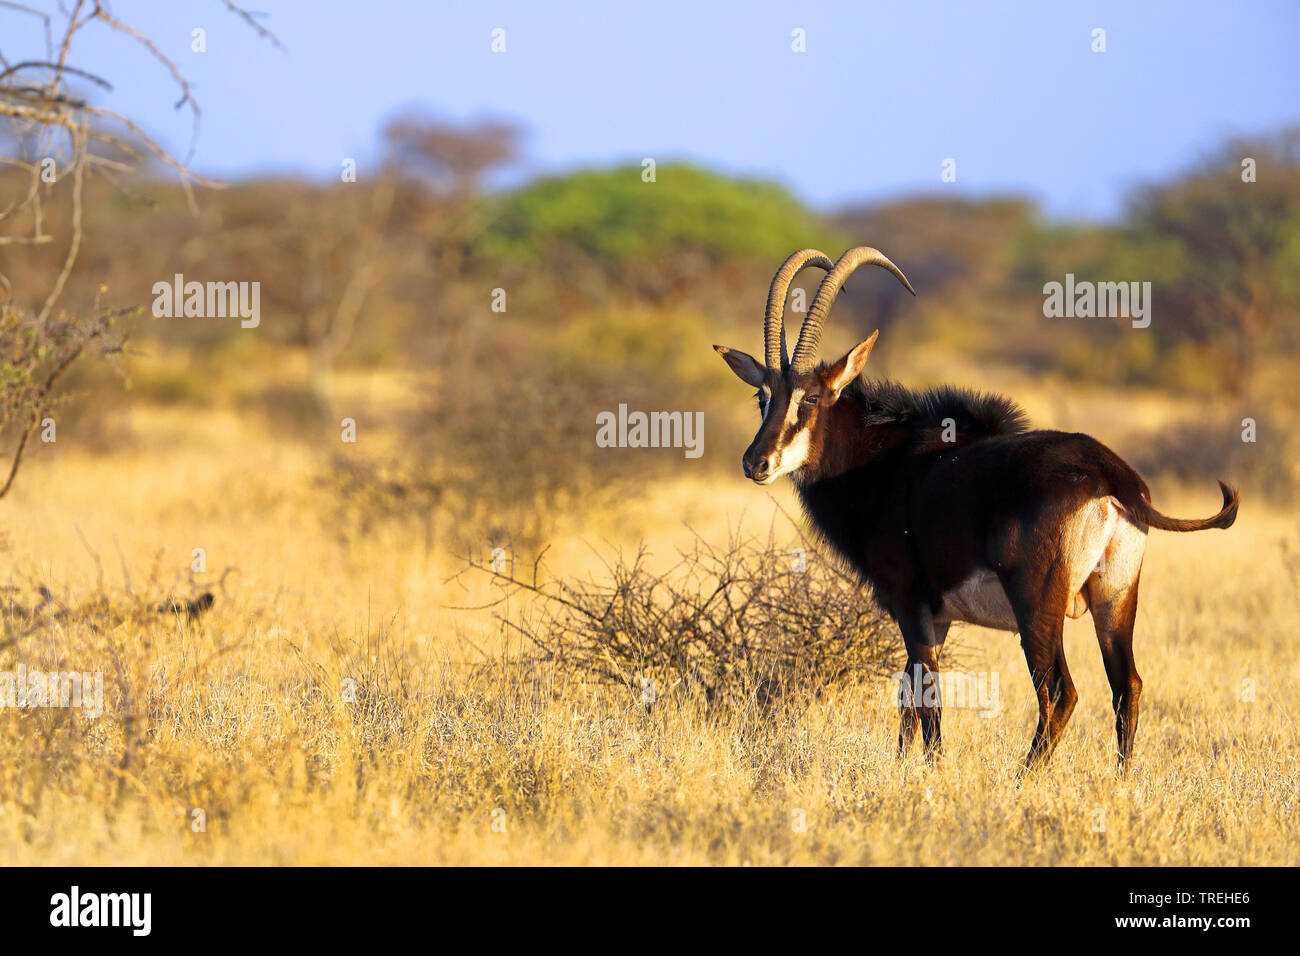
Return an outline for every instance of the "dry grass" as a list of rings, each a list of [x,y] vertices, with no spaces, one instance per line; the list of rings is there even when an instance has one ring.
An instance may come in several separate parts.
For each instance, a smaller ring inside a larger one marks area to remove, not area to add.
[[[897,723],[888,679],[870,675],[837,683],[797,707],[708,709],[698,697],[666,698],[649,710],[632,689],[584,682],[535,662],[485,615],[447,610],[489,596],[450,579],[459,566],[449,545],[455,516],[436,516],[431,537],[393,522],[342,531],[328,516],[312,478],[326,454],[229,413],[135,408],[129,447],[105,458],[65,451],[55,463],[37,456],[5,505],[0,577],[9,607],[0,665],[105,671],[106,714],[92,721],[63,710],[0,710],[0,855],[13,864],[636,863],[1300,864],[1297,609],[1300,541],[1295,515],[1248,500],[1233,531],[1151,537],[1135,646],[1146,685],[1135,765],[1125,777],[1115,772],[1108,688],[1087,619],[1067,625],[1067,651],[1082,700],[1051,766],[1030,776],[1017,776],[1036,716],[1016,638],[969,628],[958,635],[961,666],[999,674],[1001,709],[993,716],[949,708],[942,763],[893,756]],[[689,472],[651,497],[561,521],[549,565],[567,577],[598,569],[584,541],[648,542],[651,563],[665,569],[696,532],[719,544],[736,525],[764,531],[775,504],[748,486]],[[1202,513],[1217,503],[1211,489],[1156,488],[1156,503],[1168,513]],[[214,589],[217,605],[197,620],[148,610],[171,592],[184,597]],[[191,548],[206,548],[208,573],[190,575]],[[42,583],[60,602],[31,616]],[[193,809],[204,810],[206,829],[193,829]]]

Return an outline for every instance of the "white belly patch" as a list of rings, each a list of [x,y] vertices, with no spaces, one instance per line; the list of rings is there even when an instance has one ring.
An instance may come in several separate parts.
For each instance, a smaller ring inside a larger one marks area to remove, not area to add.
[[[975,571],[956,588],[943,594],[943,606],[936,617],[936,621],[961,621],[995,629],[1014,631],[1018,630],[1016,619],[1006,594],[996,574],[987,570]]]
[[[1055,560],[1065,565],[1071,597],[1064,611],[1065,616],[1077,619],[1091,609],[1091,601],[1098,593],[1103,602],[1128,592],[1137,578],[1145,546],[1146,528],[1132,522],[1115,499],[1108,497],[1085,502],[1061,527]],[[943,594],[943,603],[935,622],[962,621],[1000,630],[1015,631],[1019,629],[1013,610],[996,574],[986,568],[974,572],[955,588]]]

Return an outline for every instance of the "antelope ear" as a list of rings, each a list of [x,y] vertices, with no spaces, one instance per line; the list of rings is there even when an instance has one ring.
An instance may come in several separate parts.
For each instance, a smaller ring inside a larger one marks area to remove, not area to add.
[[[751,356],[743,352],[717,345],[712,346],[723,358],[734,373],[743,381],[751,386],[758,387],[764,382],[767,369]]]
[[[857,378],[865,367],[869,355],[879,334],[878,330],[861,342],[823,372],[822,377],[824,385],[832,392],[832,400],[837,399],[845,387]]]

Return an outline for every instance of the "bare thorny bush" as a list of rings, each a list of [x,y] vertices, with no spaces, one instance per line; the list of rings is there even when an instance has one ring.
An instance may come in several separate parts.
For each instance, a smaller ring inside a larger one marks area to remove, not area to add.
[[[88,174],[97,174],[125,193],[125,178],[150,161],[162,162],[176,173],[192,210],[196,210],[192,187],[224,185],[197,175],[189,167],[190,158],[178,160],[128,116],[91,102],[72,88],[76,83],[111,92],[112,83],[72,63],[77,38],[89,29],[98,28],[132,39],[167,72],[180,92],[174,109],[189,109],[196,133],[200,112],[188,81],[152,40],[113,15],[104,0],[83,0],[54,4],[49,14],[30,4],[0,0],[0,10],[41,24],[44,52],[14,56],[5,43],[0,49],[0,164],[17,173],[0,181],[20,184],[16,196],[0,199],[0,248],[52,246],[56,238],[48,206],[57,198],[68,207],[66,248],[57,275],[39,297],[17,295],[0,258],[0,438],[7,431],[15,445],[9,468],[0,479],[0,498],[10,489],[31,435],[51,402],[52,391],[70,365],[96,343],[103,354],[118,354],[122,342],[109,334],[113,321],[133,309],[105,309],[95,300],[88,317],[59,315],[55,311],[76,263],[83,241],[83,198]],[[230,0],[221,0],[226,8],[276,45],[279,41]],[[14,304],[24,297],[42,303],[29,314]]]
[[[91,321],[64,318],[42,319],[25,316],[15,310],[0,305],[0,437],[11,431],[17,432],[15,448],[7,470],[0,474],[0,498],[4,497],[11,488],[29,440],[58,402],[53,390],[67,370],[87,349],[96,349],[101,356],[111,359],[121,352],[124,339],[113,331],[114,320],[128,310],[101,311]]]
[[[890,624],[852,572],[824,556],[801,532],[798,548],[779,546],[774,525],[763,539],[733,533],[725,546],[712,544],[696,534],[693,544],[667,572],[652,572],[644,548],[629,558],[620,554],[606,560],[603,578],[557,580],[544,577],[541,554],[525,574],[508,563],[470,559],[466,569],[488,574],[502,593],[488,604],[505,629],[523,637],[536,651],[534,661],[548,663],[569,676],[627,687],[646,708],[665,696],[699,696],[709,708],[724,711],[756,705],[762,712],[778,700],[805,701],[837,683],[898,672],[902,664]]]
[[[0,116],[6,120],[6,144],[0,164],[19,170],[28,183],[21,193],[0,208],[0,246],[51,244],[56,237],[47,230],[46,197],[56,186],[69,182],[70,232],[63,267],[37,314],[42,321],[51,315],[77,259],[83,233],[82,202],[87,173],[98,174],[121,190],[124,178],[149,159],[161,162],[176,172],[192,210],[196,209],[192,186],[218,187],[222,184],[199,176],[148,135],[134,120],[112,109],[92,103],[69,87],[80,82],[110,92],[112,83],[70,62],[77,37],[94,26],[128,37],[139,44],[168,73],[181,94],[174,108],[188,108],[197,129],[200,112],[188,81],[152,41],[130,25],[114,17],[102,0],[77,0],[68,7],[60,3],[53,14],[6,0],[0,6],[41,21],[45,40],[44,54],[13,58],[0,49]],[[13,290],[7,277],[0,276],[0,289],[8,299]],[[228,2],[227,7],[251,23],[250,16]]]

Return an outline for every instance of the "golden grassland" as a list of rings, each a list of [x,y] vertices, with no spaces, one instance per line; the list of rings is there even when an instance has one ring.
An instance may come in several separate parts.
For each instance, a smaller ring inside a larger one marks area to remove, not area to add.
[[[520,664],[523,649],[485,614],[454,609],[484,598],[477,585],[451,579],[462,563],[450,544],[458,531],[454,511],[438,516],[433,539],[391,520],[358,531],[324,504],[318,447],[230,409],[134,406],[120,451],[35,456],[1,512],[0,576],[11,626],[0,666],[104,671],[106,711],[93,721],[63,709],[0,711],[0,856],[13,864],[1300,864],[1297,614],[1300,538],[1295,512],[1247,498],[1232,531],[1150,537],[1135,648],[1145,687],[1135,764],[1126,775],[1115,770],[1111,700],[1089,619],[1067,623],[1067,653],[1081,701],[1051,766],[1024,776],[1018,771],[1037,716],[1017,638],[969,627],[949,641],[958,667],[998,674],[1001,709],[991,717],[952,707],[945,712],[945,758],[895,757],[897,720],[885,679],[833,686],[807,705],[720,714],[667,697],[648,711],[631,692]],[[789,492],[768,496],[740,480],[687,469],[642,497],[591,508],[580,502],[557,520],[548,567],[567,576],[598,567],[590,544],[648,548],[665,561],[696,532],[717,541],[737,526],[765,529]],[[1107,404],[1080,399],[1071,425],[1167,416],[1167,403],[1130,396]],[[1215,488],[1154,487],[1156,504],[1167,513],[1201,515],[1218,506]],[[150,609],[171,590],[184,596],[212,588],[216,607],[196,621]],[[1064,414],[1053,392],[1021,393],[1040,422]],[[21,626],[43,584],[58,598],[35,629]],[[707,441],[739,451],[749,436],[730,424],[711,428]],[[206,549],[207,572],[189,577],[192,548]],[[347,678],[357,681],[357,701],[342,700]]]

